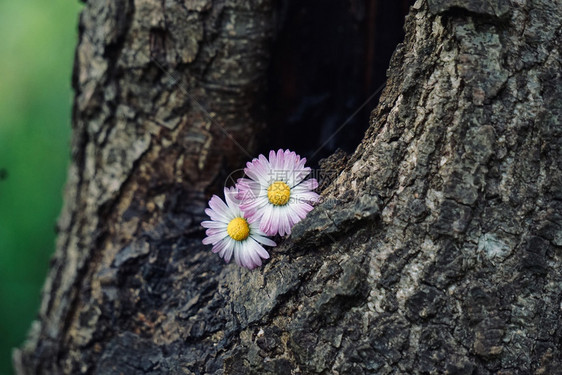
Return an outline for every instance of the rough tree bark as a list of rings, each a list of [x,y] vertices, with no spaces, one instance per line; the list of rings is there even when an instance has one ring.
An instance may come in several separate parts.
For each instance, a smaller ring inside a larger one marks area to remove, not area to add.
[[[241,142],[248,142],[260,122],[245,105],[259,98],[261,69],[267,61],[266,43],[272,14],[269,2],[234,2],[139,0],[89,3],[82,16],[80,45],[77,54],[74,158],[60,228],[58,247],[44,293],[40,316],[26,345],[13,355],[18,373],[164,374],[173,373],[247,373],[554,374],[562,372],[562,140],[562,92],[561,59],[562,2],[558,0],[420,0],[413,6],[406,22],[406,38],[393,57],[385,90],[363,141],[335,180],[322,192],[325,199],[272,254],[272,260],[256,272],[225,265],[200,242],[202,232],[197,228],[203,196],[240,152],[211,125],[207,117],[149,60],[149,56],[182,72],[183,82]],[[224,83],[222,73],[237,68],[239,80]]]

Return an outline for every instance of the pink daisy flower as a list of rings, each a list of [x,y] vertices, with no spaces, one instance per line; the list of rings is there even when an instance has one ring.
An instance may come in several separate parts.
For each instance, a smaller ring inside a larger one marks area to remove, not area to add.
[[[204,211],[210,216],[211,220],[200,223],[204,228],[208,228],[206,232],[207,237],[202,240],[203,244],[209,244],[213,245],[212,251],[224,259],[227,264],[230,261],[233,255],[236,263],[241,266],[251,269],[262,265],[262,259],[268,259],[269,255],[262,245],[275,246],[275,242],[265,236],[265,235],[259,228],[258,222],[254,219],[248,218],[241,210],[239,206],[239,202],[236,196],[237,193],[235,188],[225,188],[224,192],[226,203],[215,195],[209,200],[209,208]]]
[[[291,233],[291,228],[305,217],[313,208],[312,203],[319,201],[319,195],[312,190],[318,188],[318,181],[313,178],[305,180],[311,171],[310,167],[305,167],[306,158],[302,158],[293,151],[280,149],[276,152],[270,151],[268,160],[263,154],[249,162],[243,172],[250,178],[242,178],[237,181],[238,197],[241,201],[240,207],[245,214],[253,220],[260,220],[259,228],[268,235],[274,235],[278,233],[282,236]]]

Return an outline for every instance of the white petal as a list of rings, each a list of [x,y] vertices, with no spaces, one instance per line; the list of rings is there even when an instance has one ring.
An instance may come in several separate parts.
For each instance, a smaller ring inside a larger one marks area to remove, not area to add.
[[[247,265],[249,269],[253,269],[257,266],[261,266],[262,262],[257,249],[255,245],[259,246],[255,241],[251,240],[247,241],[246,241],[244,250],[246,257]]]
[[[282,213],[280,216],[280,227],[285,234],[289,235],[290,235],[291,231],[291,226],[289,223],[289,221],[288,212],[282,212]],[[287,211],[291,210],[289,209],[285,210]],[[284,234],[280,234],[283,235],[285,235]]]
[[[293,183],[290,185],[294,187],[294,186],[299,184],[310,174],[311,170],[309,167],[303,167],[299,168],[295,168],[295,172],[293,173],[294,177]]]
[[[251,259],[250,254],[251,250],[248,245],[248,241],[244,241],[243,243],[238,243],[240,244],[239,248],[241,265],[249,269],[253,269],[253,263]]]
[[[234,248],[234,241],[232,238],[228,237],[226,246],[225,248],[224,259],[226,263],[229,263],[232,257]]]
[[[314,203],[319,201],[320,199],[320,195],[315,192],[306,190],[303,190],[299,191],[295,191],[291,196],[291,200],[292,200],[296,203],[307,203],[311,202]]]
[[[224,216],[229,217],[230,211],[231,211],[228,206],[224,203],[224,201],[214,194],[213,196],[209,201],[209,207],[215,212]]]
[[[251,236],[255,241],[267,246],[276,246],[276,243],[272,240],[262,235],[256,234],[252,234]]]
[[[206,230],[206,235],[208,236],[212,236],[216,234],[222,233],[225,237],[227,234],[227,228],[226,226],[223,228],[210,228]]]
[[[227,226],[224,222],[214,221],[205,221],[201,222],[202,227],[207,228],[226,228]]]
[[[204,238],[202,242],[206,245],[211,244],[215,244],[222,239],[226,237],[221,233],[219,233],[205,238]]]
[[[287,212],[287,215],[289,219],[290,225],[293,226],[297,223],[301,221],[301,219],[298,215],[296,211],[292,205],[289,205]]]
[[[262,264],[262,260],[258,253],[254,250],[253,249],[250,253],[249,251],[249,257],[251,257],[252,265],[251,269],[258,267],[260,267]]]
[[[228,242],[227,238],[224,238],[216,243],[213,247],[212,250],[213,253],[219,253],[225,249],[228,243]]]
[[[229,223],[231,219],[225,215],[221,214],[220,214],[209,208],[207,208],[206,207],[205,212],[213,221],[217,221],[222,222],[227,224]]]
[[[282,210],[280,206],[274,206],[272,211],[271,220],[271,225],[270,229],[269,234],[274,233],[279,233],[279,227],[281,210]]]
[[[292,188],[292,189],[305,190],[311,191],[317,188],[318,187],[318,183],[316,179],[315,178],[311,178],[301,182]]]
[[[272,226],[274,226],[273,231],[278,234],[282,236],[288,233],[287,229],[286,220],[288,205],[282,206],[275,206],[273,211],[272,220]]]
[[[224,190],[224,194],[226,202],[231,211],[237,209],[239,204],[239,200],[236,197],[236,196],[238,192],[235,188],[228,189],[230,188],[225,188]]]
[[[260,257],[264,259],[269,259],[269,253],[256,241],[252,241],[254,250],[259,256]]]
[[[270,205],[266,197],[260,197],[250,200],[246,201],[240,205],[241,210],[247,215],[260,217],[263,215],[261,212],[266,205]]]
[[[237,265],[242,266],[240,255],[240,245],[238,241],[234,241],[233,247],[234,257],[235,261]]]
[[[270,234],[272,223],[273,205],[269,204],[268,204],[261,209],[262,215],[262,216],[260,220],[260,225],[259,229],[266,234]]]
[[[291,207],[296,214],[297,214],[300,219],[304,219],[307,215],[313,208],[310,204],[302,202],[297,202],[299,203],[292,204]]]

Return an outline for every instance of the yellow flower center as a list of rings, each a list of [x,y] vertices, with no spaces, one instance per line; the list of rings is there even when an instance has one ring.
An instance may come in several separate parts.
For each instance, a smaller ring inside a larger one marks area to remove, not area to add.
[[[227,232],[229,236],[233,239],[237,241],[243,241],[248,237],[250,233],[250,229],[246,219],[239,217],[232,219],[229,223],[227,227]]]
[[[277,206],[282,206],[288,203],[291,194],[290,187],[284,182],[280,181],[276,181],[270,185],[267,191],[268,198],[270,203]]]

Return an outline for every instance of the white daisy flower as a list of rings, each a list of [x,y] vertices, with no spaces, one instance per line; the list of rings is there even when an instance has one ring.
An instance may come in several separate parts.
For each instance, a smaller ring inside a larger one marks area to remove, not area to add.
[[[210,216],[211,220],[202,222],[201,225],[207,229],[206,232],[207,237],[202,240],[203,244],[213,244],[212,251],[224,259],[227,264],[230,261],[233,255],[236,263],[241,266],[251,269],[262,265],[262,259],[268,259],[269,255],[262,245],[272,246],[276,246],[275,242],[265,236],[265,235],[259,228],[258,222],[247,218],[241,210],[239,206],[239,202],[236,196],[237,193],[235,188],[225,188],[224,191],[226,203],[215,195],[209,200],[209,208],[204,211]]]
[[[313,208],[312,203],[319,201],[319,195],[312,190],[318,188],[318,181],[313,178],[305,180],[311,171],[310,167],[304,167],[306,159],[289,150],[280,149],[276,152],[270,151],[268,160],[263,154],[249,162],[243,172],[250,178],[242,178],[237,181],[238,197],[241,201],[240,207],[247,216],[253,220],[259,220],[261,230],[268,235],[274,235],[278,233],[282,236],[291,233],[291,228],[305,217]]]

